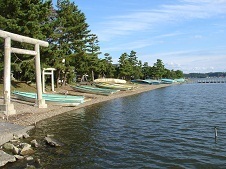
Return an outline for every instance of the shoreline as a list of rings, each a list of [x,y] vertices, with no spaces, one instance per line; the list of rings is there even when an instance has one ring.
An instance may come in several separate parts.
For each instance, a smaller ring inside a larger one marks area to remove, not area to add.
[[[0,122],[6,122],[15,124],[23,126],[28,126],[33,125],[41,121],[52,117],[58,115],[71,111],[76,110],[93,105],[99,103],[119,98],[126,97],[157,89],[167,87],[172,85],[165,84],[155,85],[137,84],[137,88],[132,90],[124,91],[107,96],[83,93],[77,92],[70,88],[66,91],[70,92],[67,94],[78,95],[84,95],[85,97],[92,98],[87,101],[86,102],[75,107],[70,107],[53,105],[49,104],[47,108],[40,108],[34,107],[34,103],[26,102],[18,100],[12,97],[11,101],[14,105],[14,107],[17,113],[14,115],[9,116],[8,121],[1,119]],[[0,105],[3,101],[1,97],[0,101]]]

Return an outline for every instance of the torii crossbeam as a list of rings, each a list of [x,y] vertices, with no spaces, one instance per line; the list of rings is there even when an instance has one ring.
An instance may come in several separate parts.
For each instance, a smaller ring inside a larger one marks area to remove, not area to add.
[[[46,106],[45,101],[42,97],[42,87],[41,78],[40,57],[40,46],[47,47],[49,46],[49,43],[47,42],[32,38],[12,33],[1,30],[0,31],[0,37],[4,38],[5,39],[4,52],[4,88],[3,92],[4,98],[4,104],[0,106],[0,112],[4,112],[7,116],[10,115],[16,114],[16,109],[15,111],[14,106],[11,102],[10,100],[11,91],[10,86],[11,88],[11,80],[10,76],[11,70],[11,53],[25,54],[34,55],[35,57],[36,80],[37,96],[37,100],[35,105],[39,108],[47,108],[47,104]],[[35,45],[34,51],[22,49],[14,48],[11,47],[11,40],[16,41],[23,43],[26,43]]]

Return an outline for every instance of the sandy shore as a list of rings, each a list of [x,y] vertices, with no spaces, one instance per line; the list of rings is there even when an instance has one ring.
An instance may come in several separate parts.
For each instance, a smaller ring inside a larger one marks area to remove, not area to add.
[[[143,85],[139,84],[137,89],[126,91],[120,91],[119,93],[113,94],[109,96],[104,96],[92,94],[82,93],[73,91],[73,89],[69,88],[67,90],[69,94],[78,95],[83,95],[88,98],[90,98],[86,102],[76,107],[67,107],[52,105],[48,104],[48,108],[44,108],[42,109],[35,107],[34,108],[34,103],[31,103],[18,100],[12,97],[11,101],[14,105],[15,111],[16,109],[17,114],[9,117],[8,122],[24,126],[27,126],[32,125],[42,120],[70,111],[78,109],[95,104],[122,97],[126,97],[132,95],[138,94],[144,92],[160,88],[170,86],[165,84],[157,85]],[[4,99],[0,98],[0,104],[2,104]],[[0,122],[5,120],[1,119]],[[63,89],[62,92],[64,92]]]

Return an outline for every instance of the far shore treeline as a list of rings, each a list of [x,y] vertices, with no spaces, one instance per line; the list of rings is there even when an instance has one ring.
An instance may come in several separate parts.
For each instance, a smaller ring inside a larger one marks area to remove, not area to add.
[[[111,53],[103,53],[104,58],[99,58],[99,56],[102,52],[99,46],[98,36],[94,34],[89,30],[89,26],[86,22],[86,18],[84,14],[75,3],[68,0],[57,0],[57,7],[53,7],[52,0],[36,0],[32,1],[24,0],[10,0],[0,2],[0,29],[21,35],[46,41],[51,45],[47,48],[41,48],[41,64],[42,68],[47,68],[49,67],[56,68],[55,75],[57,82],[61,79],[65,79],[63,85],[65,85],[65,82],[70,83],[83,76],[84,75],[88,75],[88,80],[101,77],[110,77],[119,78],[127,80],[136,79],[142,79],[151,78],[155,79],[166,78],[182,78],[184,73],[180,70],[169,70],[164,67],[164,63],[161,59],[157,59],[153,66],[149,66],[147,62],[143,62],[138,59],[137,53],[133,50],[129,53],[122,53],[118,60],[118,64],[113,64]],[[35,81],[35,73],[34,56],[22,55],[12,53],[11,66],[13,75],[15,79],[23,81]],[[4,60],[4,39],[0,39],[0,77],[3,78]],[[12,41],[12,47],[34,50],[34,46],[28,44],[15,42]]]

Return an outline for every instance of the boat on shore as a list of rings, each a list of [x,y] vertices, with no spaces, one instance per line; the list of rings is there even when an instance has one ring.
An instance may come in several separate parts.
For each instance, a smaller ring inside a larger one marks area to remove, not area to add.
[[[47,94],[43,93],[42,96],[44,100],[48,103],[56,105],[71,106],[77,106],[82,103],[84,103],[84,96],[76,96],[70,95],[52,94]],[[31,102],[35,102],[37,99],[37,93],[27,92],[14,91],[13,93],[18,99]]]
[[[126,82],[127,81],[122,79],[108,78],[98,78],[100,79],[95,79],[94,82],[97,83],[112,83],[125,84]]]
[[[130,81],[134,83],[143,84],[156,85],[161,84],[161,81],[152,79],[144,79],[146,80],[138,79],[134,79],[136,80],[132,80]]]
[[[161,83],[164,84],[171,84],[175,82],[175,80],[171,79],[167,79],[163,78],[162,80],[161,78]]]
[[[88,93],[101,95],[105,95],[107,96],[115,93],[119,91],[120,90],[111,89],[107,89],[96,87],[94,87],[83,85],[79,86],[70,86],[76,91],[82,92],[84,93]]]
[[[133,89],[135,87],[128,85],[120,84],[106,83],[96,83],[95,85],[100,88],[111,89],[119,90],[124,91]]]
[[[180,78],[178,79],[173,79],[177,82],[180,83],[184,83],[186,80],[184,78]]]
[[[149,81],[140,79],[135,79],[130,81],[133,83],[142,84],[151,84]]]

